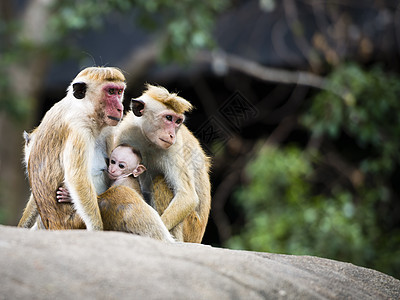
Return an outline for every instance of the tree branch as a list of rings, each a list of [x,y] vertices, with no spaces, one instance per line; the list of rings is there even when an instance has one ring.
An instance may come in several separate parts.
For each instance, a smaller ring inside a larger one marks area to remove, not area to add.
[[[328,90],[340,97],[343,98],[342,92],[330,89],[328,85],[329,81],[322,77],[309,72],[299,71],[291,71],[275,68],[267,67],[247,59],[234,55],[222,52],[216,53],[212,53],[208,51],[202,51],[198,53],[197,60],[200,62],[205,62],[213,65],[218,59],[219,64],[225,65],[226,69],[230,68],[241,72],[264,81],[288,84],[295,84],[313,87],[322,90]]]

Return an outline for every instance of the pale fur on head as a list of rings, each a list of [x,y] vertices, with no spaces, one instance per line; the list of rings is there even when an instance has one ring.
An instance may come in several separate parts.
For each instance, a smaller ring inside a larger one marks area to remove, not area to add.
[[[146,89],[143,94],[148,96],[157,101],[165,105],[167,108],[172,110],[179,114],[183,114],[187,112],[190,112],[193,108],[192,104],[183,98],[179,96],[175,93],[170,93],[166,88],[149,84],[146,84]]]
[[[73,91],[73,84],[79,82],[83,82],[87,81],[94,82],[103,82],[107,81],[112,82],[123,82],[126,87],[125,81],[126,82],[125,76],[123,75],[122,71],[117,68],[113,67],[90,67],[81,71],[74,79],[69,86],[67,90],[68,94],[72,95]],[[96,86],[93,90],[97,90]],[[90,89],[88,92],[90,93]]]
[[[125,82],[125,78],[122,72],[122,71],[117,68],[113,67],[88,67],[90,68],[86,68],[79,73],[72,82],[79,82],[81,78],[87,78],[93,81],[100,82],[108,81],[115,82]]]

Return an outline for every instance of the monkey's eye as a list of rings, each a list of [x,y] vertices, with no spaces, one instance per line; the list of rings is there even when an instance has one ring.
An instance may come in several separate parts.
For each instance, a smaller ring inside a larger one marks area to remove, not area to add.
[[[168,121],[172,121],[173,117],[171,115],[167,115],[166,118]]]
[[[119,89],[118,91],[118,95],[121,95],[123,91],[123,89]]]
[[[115,93],[115,89],[114,88],[110,88],[108,91],[110,95],[116,94]]]
[[[118,165],[120,169],[124,169],[125,167],[125,165],[121,164]]]
[[[183,120],[180,118],[178,119],[177,119],[175,123],[179,125],[180,124],[181,124]]]
[[[111,164],[115,164],[116,163],[115,160],[110,160],[110,161]]]

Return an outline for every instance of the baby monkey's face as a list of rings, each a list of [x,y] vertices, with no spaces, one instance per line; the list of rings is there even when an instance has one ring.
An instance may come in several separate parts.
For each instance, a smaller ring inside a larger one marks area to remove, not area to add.
[[[133,153],[131,148],[124,146],[118,146],[112,151],[110,158],[110,163],[108,169],[108,175],[111,180],[115,180],[123,176],[128,176],[132,174],[138,168],[140,161],[139,157],[134,153]]]

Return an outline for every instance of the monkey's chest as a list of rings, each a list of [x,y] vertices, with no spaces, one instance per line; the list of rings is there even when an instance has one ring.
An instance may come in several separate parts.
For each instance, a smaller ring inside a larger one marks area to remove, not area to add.
[[[98,195],[106,191],[108,187],[104,171],[107,169],[106,156],[106,154],[102,151],[100,149],[96,149],[94,154],[92,163],[91,172],[93,183],[95,187],[96,191]]]

